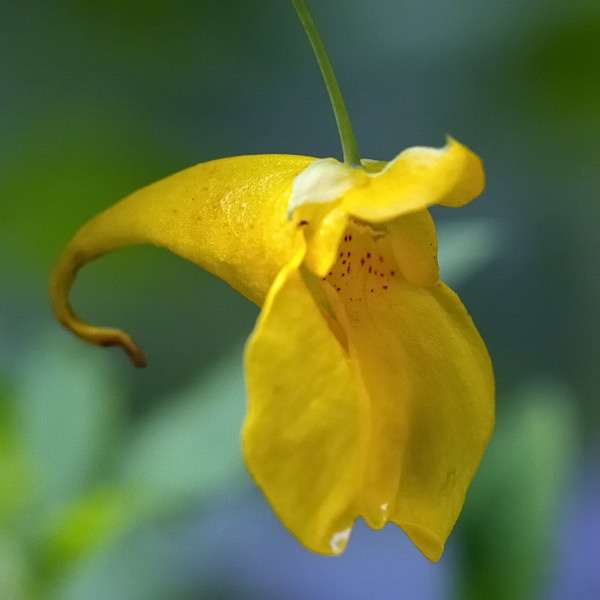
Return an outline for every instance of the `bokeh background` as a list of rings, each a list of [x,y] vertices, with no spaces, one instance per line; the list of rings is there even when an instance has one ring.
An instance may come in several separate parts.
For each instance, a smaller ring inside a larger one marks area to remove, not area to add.
[[[362,156],[387,160],[409,145],[442,145],[448,133],[482,155],[489,180],[483,196],[462,210],[436,209],[443,277],[459,292],[488,344],[497,376],[498,425],[441,562],[430,565],[394,526],[375,533],[358,521],[346,554],[335,558],[310,555],[282,528],[244,470],[238,441],[245,399],[241,353],[259,310],[215,278],[160,249],[145,247],[125,249],[84,268],[71,297],[78,313],[93,322],[123,327],[138,340],[150,359],[147,370],[134,370],[119,351],[87,347],[53,322],[45,289],[49,271],[62,246],[85,220],[135,189],[200,161],[245,153],[290,153],[341,156],[332,112],[313,56],[289,1],[131,0],[96,2],[82,0],[3,2],[0,23],[0,593],[1,599],[308,599],[591,599],[600,597],[600,410],[598,405],[600,149],[600,3],[596,0],[369,0],[313,0],[311,7],[335,67],[351,114]]]

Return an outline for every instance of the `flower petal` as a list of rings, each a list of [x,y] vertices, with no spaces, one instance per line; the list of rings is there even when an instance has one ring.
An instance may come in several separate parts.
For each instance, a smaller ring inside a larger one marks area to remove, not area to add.
[[[175,174],[136,192],[89,221],[75,236],[59,258],[50,279],[50,292],[55,313],[59,321],[89,342],[99,345],[121,345],[137,365],[145,364],[143,355],[128,336],[119,330],[94,327],[77,318],[73,313],[68,301],[68,294],[78,269],[86,263],[116,248],[136,244],[152,244],[165,247],[222,278],[243,294],[258,304],[262,303],[277,274],[293,255],[297,224],[287,219],[286,212],[293,179],[315,159],[307,157],[282,155],[260,155],[229,158],[204,163]]]
[[[437,560],[462,507],[466,491],[480,460],[492,430],[494,417],[494,384],[490,361],[484,344],[458,297],[441,282],[426,287],[409,282],[394,270],[393,252],[389,238],[381,238],[368,251],[388,274],[377,287],[374,274],[363,265],[345,292],[343,286],[329,288],[330,301],[347,337],[349,352],[362,387],[368,395],[369,440],[367,462],[357,499],[358,512],[372,527],[380,528],[389,520],[399,525],[429,560]],[[357,228],[352,231],[352,256],[360,256],[363,232]]]
[[[349,536],[355,514],[353,504],[365,454],[361,446],[362,432],[368,418],[363,397],[358,390],[348,357],[304,283],[299,268],[303,255],[301,251],[278,277],[265,303],[264,308],[247,348],[246,359],[248,391],[248,412],[243,432],[244,455],[249,470],[284,524],[311,550],[327,554],[336,554],[342,551]]]
[[[443,148],[414,147],[407,149],[400,154],[378,173],[366,175],[360,185],[356,185],[344,194],[341,207],[354,217],[372,223],[386,221],[401,215],[423,209],[434,204],[457,206],[467,203],[480,194],[484,186],[484,174],[480,159],[464,146],[449,137],[447,143]]]
[[[408,281],[421,285],[430,285],[436,283],[439,278],[439,267],[437,257],[437,251],[438,247],[436,229],[432,218],[428,210],[421,210],[398,218],[389,223],[385,227],[393,248],[395,258],[404,276]]]
[[[340,241],[347,227],[349,218],[346,212],[330,206],[307,205],[297,208],[295,217],[307,223],[304,229],[307,248],[304,261],[306,266],[317,275],[321,276],[325,275],[337,258]]]

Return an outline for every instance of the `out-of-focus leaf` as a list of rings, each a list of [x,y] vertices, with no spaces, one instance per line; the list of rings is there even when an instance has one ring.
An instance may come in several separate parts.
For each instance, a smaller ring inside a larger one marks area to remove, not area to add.
[[[144,509],[150,512],[177,509],[240,479],[244,471],[239,440],[241,426],[245,410],[245,391],[242,351],[240,347],[219,363],[201,371],[198,381],[173,396],[135,432],[122,464],[122,477],[134,488]]]
[[[162,527],[156,524],[145,523],[129,531],[112,545],[99,548],[91,560],[80,563],[45,596],[50,600],[162,600],[168,598],[201,598],[205,596],[186,596],[179,593],[187,582],[182,582],[182,573],[177,561],[175,549],[180,543],[179,538],[182,532],[172,527]]]
[[[462,533],[464,545],[464,593],[459,597],[469,599],[512,600],[534,597],[535,587],[551,558],[553,537],[558,533],[560,511],[577,456],[576,427],[573,397],[563,384],[550,379],[539,379],[520,389],[512,405],[512,412],[501,417],[468,496],[458,530]]]
[[[4,600],[28,600],[31,598],[30,591],[31,575],[29,571],[26,556],[20,542],[13,538],[5,537],[0,533],[0,597]]]
[[[7,392],[8,386],[0,381],[0,530],[11,530],[15,515],[21,507],[27,503],[31,489],[31,482],[28,477],[27,469],[23,455],[16,442],[15,425],[14,394]]]
[[[133,505],[132,499],[128,493],[118,488],[98,487],[81,499],[70,506],[65,506],[63,511],[50,523],[47,535],[40,550],[41,562],[40,568],[45,576],[54,575],[63,568],[71,565],[91,550],[97,552],[99,548],[105,547],[112,542],[130,525],[136,516]]]
[[[117,404],[123,392],[108,368],[105,358],[93,348],[87,347],[56,329],[41,338],[22,365],[17,390],[16,436],[31,470],[35,488],[37,506],[50,514],[63,503],[68,504],[82,494],[107,456],[117,424]]]
[[[441,278],[452,287],[461,285],[489,262],[501,254],[503,243],[501,225],[488,218],[474,218],[472,219],[462,219],[453,222],[443,221],[437,225],[437,229],[439,244],[439,259]]]

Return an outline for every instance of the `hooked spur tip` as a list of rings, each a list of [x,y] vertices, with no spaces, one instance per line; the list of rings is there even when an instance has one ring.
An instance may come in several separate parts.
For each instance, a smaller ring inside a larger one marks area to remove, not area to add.
[[[101,252],[81,249],[82,244],[73,242],[63,253],[57,262],[50,276],[49,289],[52,306],[56,319],[65,327],[83,340],[91,344],[102,347],[121,346],[136,367],[145,367],[147,362],[143,353],[129,335],[118,329],[94,326],[76,316],[69,302],[68,296],[76,275],[81,266],[100,255]]]
[[[126,333],[119,330],[99,329],[97,341],[87,340],[100,346],[106,347],[113,346],[120,346],[125,352],[133,364],[139,368],[147,367],[147,362],[146,358],[141,350]]]
[[[147,364],[146,358],[141,350],[128,334],[118,329],[93,326],[75,316],[72,313],[67,315],[57,315],[59,321],[68,329],[83,340],[91,344],[102,347],[118,346],[122,348],[136,367],[145,367]]]

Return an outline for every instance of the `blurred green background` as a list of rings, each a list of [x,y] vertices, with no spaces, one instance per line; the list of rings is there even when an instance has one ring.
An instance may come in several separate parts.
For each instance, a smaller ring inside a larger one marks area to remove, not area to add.
[[[489,2],[474,0],[314,0],[310,5],[332,59],[352,117],[362,156],[388,160],[410,145],[442,145],[448,133],[482,156],[489,181],[482,197],[461,210],[437,209],[442,275],[462,296],[491,351],[498,383],[498,427],[441,562],[431,566],[393,525],[377,533],[358,522],[345,555],[335,559],[308,554],[279,524],[245,472],[237,439],[244,412],[243,346],[259,311],[220,281],[164,251],[147,247],[124,249],[83,269],[72,296],[74,307],[86,320],[126,328],[147,352],[149,368],[135,371],[119,351],[87,347],[54,324],[46,293],[47,275],[62,246],[85,220],[133,190],[193,164],[218,157],[251,153],[290,153],[339,157],[341,153],[332,113],[314,59],[289,1],[60,1],[3,3],[0,25],[0,548],[0,597],[4,599],[357,599],[600,598],[600,410],[598,405],[600,149],[600,3],[596,0],[509,0]]]

